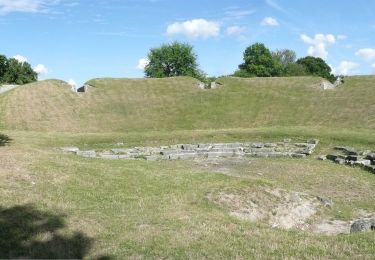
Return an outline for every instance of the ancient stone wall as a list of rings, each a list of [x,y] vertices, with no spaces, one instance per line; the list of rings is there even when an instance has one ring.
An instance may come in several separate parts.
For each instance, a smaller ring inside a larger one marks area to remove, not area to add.
[[[92,158],[117,159],[135,159],[158,160],[186,160],[200,158],[233,157],[242,157],[246,156],[253,157],[287,157],[302,158],[313,153],[319,141],[315,139],[302,143],[293,143],[288,138],[282,142],[272,143],[219,143],[197,144],[178,144],[169,146],[153,147],[137,147],[129,149],[116,148],[114,149],[103,151],[82,151],[75,147],[65,147],[61,149],[66,153],[72,153],[80,156]]]

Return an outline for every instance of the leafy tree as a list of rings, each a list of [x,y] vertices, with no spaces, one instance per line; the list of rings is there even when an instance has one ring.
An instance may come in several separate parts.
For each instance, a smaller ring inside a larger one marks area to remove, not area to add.
[[[331,73],[331,69],[330,67],[323,59],[310,56],[308,56],[297,60],[297,62],[296,63],[301,65],[305,67],[306,71],[309,75],[314,75],[322,77],[327,79],[332,82],[336,81],[336,77],[332,74]]]
[[[170,44],[164,44],[157,48],[152,48],[148,55],[149,64],[145,66],[145,75],[148,77],[153,77],[158,78],[178,76],[190,76],[195,77],[200,79],[204,78],[203,72],[199,70],[197,62],[197,55],[195,54],[191,45],[184,43],[174,42]]]
[[[271,54],[274,60],[280,64],[284,66],[288,65],[289,64],[295,63],[296,59],[296,54],[293,50],[285,49],[278,50],[280,49],[273,51]]]
[[[297,63],[289,63],[285,65],[282,70],[282,76],[288,77],[297,76],[304,76],[308,74],[306,70],[305,66],[302,65]]]
[[[236,75],[247,75],[261,77],[265,77],[276,76],[280,74],[280,67],[277,63],[273,58],[269,49],[265,47],[265,45],[261,43],[256,43],[245,49],[244,55],[244,63],[239,65],[240,70]]]
[[[1,55],[0,56],[0,83],[4,83],[4,77],[7,70],[7,61],[8,61],[6,57],[7,56]]]
[[[13,58],[12,58],[7,61],[7,67],[6,71],[4,75],[4,82],[12,84],[25,84],[33,82],[37,80],[37,74],[32,68],[30,64],[26,62],[20,62],[17,60]]]

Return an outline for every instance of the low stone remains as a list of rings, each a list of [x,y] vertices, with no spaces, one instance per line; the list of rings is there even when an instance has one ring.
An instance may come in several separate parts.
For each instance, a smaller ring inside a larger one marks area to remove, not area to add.
[[[116,148],[104,151],[82,151],[76,147],[65,147],[61,148],[64,153],[69,153],[84,157],[92,158],[115,159],[144,159],[152,161],[163,160],[190,160],[202,158],[218,158],[222,157],[226,158],[231,157],[268,157],[272,158],[281,157],[286,157],[303,158],[313,153],[319,140],[313,139],[303,143],[292,143],[290,139],[286,139],[282,142],[272,143],[252,143],[248,142],[244,143],[220,143],[198,144],[178,144],[169,146],[153,147],[137,147],[128,149],[122,148]]]
[[[320,87],[324,90],[332,90],[343,84],[343,79],[340,77],[338,77],[336,81],[333,83],[330,82],[326,80],[324,80],[321,82]]]
[[[352,224],[350,229],[350,233],[355,233],[362,232],[375,231],[375,218],[364,218],[356,221]]]
[[[375,151],[369,151],[371,150],[363,151],[359,151],[350,147],[338,146],[334,149],[338,152],[334,154],[324,155],[319,157],[320,160],[327,160],[327,159],[342,165],[359,166],[360,166],[369,171],[375,174]]]

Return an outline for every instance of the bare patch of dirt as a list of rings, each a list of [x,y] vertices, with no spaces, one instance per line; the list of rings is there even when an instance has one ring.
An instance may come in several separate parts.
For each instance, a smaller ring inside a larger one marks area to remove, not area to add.
[[[296,228],[304,230],[309,228],[308,220],[313,216],[314,216],[320,204],[317,199],[306,194],[295,192],[289,192],[279,189],[261,188],[254,190],[248,190],[237,193],[219,192],[216,196],[212,195],[210,196],[216,204],[230,209],[230,215],[246,220],[263,222],[267,223],[271,226],[286,229]]]
[[[265,223],[274,228],[289,229],[297,229],[311,232],[316,234],[331,235],[346,234],[350,233],[350,226],[354,221],[330,220],[320,215],[320,210],[325,206],[320,199],[305,193],[284,190],[276,188],[262,187],[252,187],[254,188],[237,191],[222,191],[208,194],[208,198],[219,206],[229,210],[229,214],[240,219],[255,222]],[[366,212],[358,212],[358,217],[371,216]]]

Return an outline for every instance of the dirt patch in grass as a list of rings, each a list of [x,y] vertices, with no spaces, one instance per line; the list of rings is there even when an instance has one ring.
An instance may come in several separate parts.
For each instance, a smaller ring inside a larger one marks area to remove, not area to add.
[[[320,205],[318,199],[307,194],[296,192],[290,192],[280,189],[278,189],[257,187],[253,189],[245,189],[238,192],[221,191],[216,194],[210,194],[208,197],[218,205],[229,209],[231,215],[241,219],[266,223],[275,228],[290,229],[294,228],[304,230],[308,230],[310,227],[309,221],[313,218],[319,209]]]

